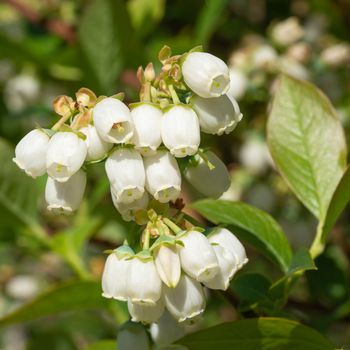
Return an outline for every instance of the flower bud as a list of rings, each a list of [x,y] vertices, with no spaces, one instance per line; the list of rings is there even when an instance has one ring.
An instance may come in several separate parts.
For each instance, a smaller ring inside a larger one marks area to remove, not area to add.
[[[230,252],[219,245],[213,245],[214,250],[219,264],[219,271],[214,278],[207,282],[203,282],[205,286],[211,289],[220,290],[226,290],[229,286],[230,281],[237,269],[237,260],[235,255]]]
[[[230,80],[228,67],[221,59],[208,53],[200,52],[192,52],[187,55],[182,65],[182,72],[185,82],[194,93],[205,98],[217,97],[224,94],[228,91]]]
[[[135,256],[131,261],[127,284],[127,289],[129,298],[131,302],[136,304],[145,305],[155,306],[158,300],[160,299],[162,290],[162,283],[157,271],[153,260],[141,260],[139,257]]]
[[[113,145],[102,140],[96,129],[93,125],[87,125],[89,126],[84,127],[79,130],[81,132],[86,136],[87,152],[86,160],[89,161],[94,161],[103,158],[112,147]]]
[[[200,142],[200,129],[197,115],[192,109],[184,105],[173,105],[165,112],[162,118],[161,129],[161,134],[164,145],[166,146],[175,157],[183,157],[194,154],[197,152]]]
[[[237,269],[239,269],[248,262],[245,249],[241,243],[232,232],[225,228],[217,227],[208,237],[208,239],[211,244],[217,244],[235,256],[237,261]]]
[[[185,335],[185,330],[173,317],[168,311],[165,311],[157,323],[152,323],[150,327],[150,332],[153,340],[157,346],[167,346],[181,338]]]
[[[218,261],[214,251],[206,236],[199,232],[190,229],[178,238],[184,243],[183,247],[179,246],[178,248],[182,269],[191,277],[200,282],[210,281],[218,273],[219,269]]]
[[[176,245],[162,244],[155,249],[154,254],[155,264],[159,275],[162,281],[170,288],[175,288],[180,278],[181,272],[180,258],[177,252]]]
[[[46,154],[46,166],[48,175],[59,182],[65,182],[80,169],[83,164],[87,154],[87,147],[85,141],[72,132],[57,132],[51,137]]]
[[[208,197],[217,198],[221,196],[230,186],[231,182],[230,175],[224,163],[213,153],[213,152],[209,151],[204,154],[207,159],[214,167],[212,170],[203,158],[199,155],[195,155],[195,161],[198,163],[193,165],[190,164],[187,168],[184,173],[185,177],[192,186],[197,190],[204,195]]]
[[[162,203],[165,203],[171,201],[175,201],[179,196],[181,189],[181,176],[178,165],[174,157],[169,152],[163,151],[157,151],[156,155],[149,157],[143,159],[146,175],[146,187],[148,192],[157,200]]]
[[[133,126],[129,109],[124,103],[117,99],[109,97],[104,99],[97,103],[93,109],[93,117],[94,125],[103,140],[113,143],[124,143],[130,140],[133,135]]]
[[[164,287],[165,291],[164,294],[166,307],[172,316],[179,322],[183,322],[187,320],[192,320],[196,317],[204,312],[206,303],[204,294],[203,289],[200,283],[194,280],[185,274],[182,274],[180,280],[178,284],[175,288]]]
[[[149,103],[140,103],[135,106],[131,111],[132,118],[134,126],[134,132],[132,142],[137,150],[144,156],[153,155],[162,142],[161,135],[161,126],[162,112],[160,108],[153,104]]]
[[[108,158],[105,163],[105,167],[107,175],[111,184],[112,189],[116,197],[118,202],[125,203],[131,203],[141,198],[144,192],[145,180],[145,171],[141,155],[135,150],[127,148],[121,148],[114,151]]]
[[[140,210],[147,209],[149,201],[149,197],[147,193],[148,192],[144,192],[141,198],[130,203],[125,203],[117,201],[117,197],[114,193],[112,187],[111,189],[111,195],[113,203],[115,207],[121,215],[123,219],[124,220],[129,222],[135,219],[135,213]]]
[[[126,323],[128,324],[123,325],[121,329],[118,331],[117,342],[117,350],[150,350],[149,338],[143,326],[139,324],[131,322]]]
[[[43,131],[39,129],[36,129],[31,131],[23,137],[17,145],[15,149],[15,158],[12,159],[17,165],[20,169],[24,170],[26,174],[34,178],[38,176],[44,175],[46,171],[46,156],[47,148],[49,141],[49,136]]]
[[[49,176],[46,183],[45,194],[45,198],[47,205],[47,209],[54,212],[58,214],[62,213],[65,214],[69,214],[78,209],[82,201],[86,185],[86,173],[82,170],[80,170],[74,174],[65,182],[59,182],[50,177]]]
[[[155,305],[144,305],[133,303],[129,300],[128,301],[128,309],[131,316],[131,320],[134,322],[150,323],[158,321],[163,313],[164,313],[164,309],[165,305],[163,296],[156,303]]]
[[[130,258],[133,254],[132,249],[126,246],[122,246],[108,256],[105,265],[102,277],[102,289],[103,291],[102,296],[106,298],[113,298],[122,301],[127,301],[128,299],[127,281],[128,281],[131,262]]]
[[[191,99],[194,109],[198,116],[201,130],[206,133],[221,135],[224,133],[228,134],[233,131],[242,117],[238,104],[233,98],[229,98],[226,94],[217,98],[207,99],[196,96]]]

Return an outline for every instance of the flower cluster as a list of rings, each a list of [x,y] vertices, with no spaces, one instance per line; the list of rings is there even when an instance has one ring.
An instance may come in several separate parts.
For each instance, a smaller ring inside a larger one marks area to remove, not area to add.
[[[183,175],[192,186],[206,196],[219,197],[230,187],[230,177],[224,163],[210,150],[201,148],[201,132],[216,135],[232,132],[242,117],[237,102],[227,94],[230,88],[229,68],[221,59],[195,49],[182,55],[172,56],[169,48],[164,46],[158,55],[163,67],[157,76],[152,64],[138,70],[137,75],[141,85],[140,101],[128,105],[123,102],[124,95],[120,93],[110,97],[103,96],[97,97],[90,89],[82,88],[77,92],[75,100],[67,96],[59,96],[54,103],[54,110],[62,118],[50,129],[36,129],[27,134],[16,147],[14,160],[19,167],[32,177],[48,174],[45,196],[49,210],[59,213],[70,213],[79,208],[85,190],[87,165],[104,161],[113,203],[125,221],[135,220],[140,226],[140,244],[131,245],[127,243],[111,252],[107,259],[102,280],[103,296],[126,301],[133,321],[147,323],[158,321],[166,309],[179,323],[196,318],[205,310],[204,288],[226,290],[235,272],[247,262],[245,251],[238,239],[227,229],[217,228],[207,236],[181,213],[182,203],[179,199]]]
[[[203,313],[206,304],[203,286],[215,290],[226,290],[233,276],[247,261],[245,249],[236,237],[228,230],[224,228],[216,228],[206,237],[197,227],[184,231],[180,230],[176,235],[169,234],[158,238],[149,250],[149,254],[144,250],[136,255],[129,246],[122,246],[116,249],[108,256],[102,280],[103,296],[126,302],[133,321],[147,323],[157,322],[164,312],[165,308],[180,323],[193,320]]]

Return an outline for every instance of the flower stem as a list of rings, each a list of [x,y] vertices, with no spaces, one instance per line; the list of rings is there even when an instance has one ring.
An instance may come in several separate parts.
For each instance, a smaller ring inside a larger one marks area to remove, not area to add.
[[[169,219],[168,218],[164,218],[162,219],[165,224],[176,234],[181,233],[179,232],[183,231],[182,229]]]
[[[55,123],[51,129],[54,131],[58,131],[67,120],[70,119],[73,114],[67,114],[67,115],[62,117]]]
[[[144,232],[144,234],[143,238],[144,238],[142,247],[144,251],[149,249],[150,241],[150,232],[149,228],[146,228]]]
[[[171,83],[168,87],[171,94],[171,98],[172,98],[174,104],[180,104],[180,101],[178,96],[172,84]]]

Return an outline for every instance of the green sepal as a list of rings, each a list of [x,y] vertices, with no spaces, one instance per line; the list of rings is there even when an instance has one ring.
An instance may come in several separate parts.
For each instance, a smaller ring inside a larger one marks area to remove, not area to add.
[[[73,129],[68,125],[67,124],[63,124],[59,129],[58,131],[61,132],[71,132],[75,134],[80,138],[85,141],[86,139],[86,135],[81,132],[78,131]]]
[[[202,45],[198,45],[194,47],[189,51],[189,53],[196,52],[203,52],[203,47]]]
[[[150,249],[150,251],[152,251],[162,245],[173,246],[177,245],[184,246],[183,242],[177,239],[175,236],[161,235],[153,244]]]
[[[116,94],[115,94],[109,97],[120,100],[121,101],[123,101],[125,97],[125,93],[124,92],[120,92]]]
[[[179,232],[176,236],[176,238],[180,238],[184,236],[188,233],[192,231],[196,231],[201,233],[205,232],[205,229],[201,227],[198,227],[194,226],[189,229]]]
[[[42,127],[38,125],[36,128],[37,129],[43,132],[44,133],[50,138],[57,132],[51,129],[47,129],[43,128]]]
[[[135,254],[131,247],[126,245],[124,245],[117,248],[113,251],[117,256],[120,259],[128,258],[129,259],[135,256]]]
[[[163,110],[162,109],[159,104],[148,101],[139,101],[141,102],[137,102],[129,104],[129,109],[132,110],[137,107],[144,105],[149,105],[159,109],[159,110]]]
[[[149,249],[145,249],[139,252],[135,255],[134,254],[134,258],[138,258],[140,260],[144,262],[153,261],[153,257],[150,250]]]

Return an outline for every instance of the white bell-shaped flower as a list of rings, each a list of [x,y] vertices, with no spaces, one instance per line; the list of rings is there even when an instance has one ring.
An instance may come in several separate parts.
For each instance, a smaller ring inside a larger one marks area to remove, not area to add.
[[[121,148],[115,150],[108,158],[105,163],[105,169],[113,191],[116,197],[118,202],[125,203],[131,203],[141,198],[144,192],[145,180],[145,171],[141,155],[138,151],[128,148]]]
[[[160,299],[162,290],[162,284],[153,260],[148,259],[146,260],[140,259],[139,257],[135,256],[131,261],[128,280],[127,285],[127,289],[129,298],[132,303],[143,305],[151,305],[155,306],[158,300]]]
[[[185,274],[182,274],[179,282],[176,288],[172,288],[164,287],[165,291],[164,294],[166,307],[172,316],[179,322],[183,322],[187,320],[192,320],[204,312],[206,303],[204,293],[201,284]]]
[[[189,183],[201,193],[208,197],[217,198],[221,196],[230,186],[231,182],[230,175],[224,163],[223,163],[213,152],[209,151],[205,153],[206,160],[204,160],[198,153],[195,157],[196,164],[188,166],[184,173],[185,176]],[[209,166],[206,161],[210,162],[214,167],[212,170]]]
[[[118,331],[117,342],[117,350],[151,350],[147,333],[143,326],[137,323],[130,322],[122,326],[123,327]]]
[[[46,174],[46,156],[47,148],[49,141],[49,136],[42,130],[38,129],[34,129],[24,136],[17,145],[15,149],[15,158],[12,159],[20,169],[24,170],[26,174],[34,178]]]
[[[154,156],[143,158],[146,175],[146,187],[148,192],[157,200],[162,203],[176,200],[180,194],[181,188],[181,174],[176,160],[169,152],[163,151],[158,151]]]
[[[182,269],[191,277],[200,282],[205,282],[211,280],[219,272],[219,267],[215,252],[205,235],[195,230],[190,230],[181,235],[178,239],[183,242],[184,246],[179,246],[178,248]]]
[[[117,99],[109,97],[104,99],[97,103],[93,109],[93,117],[94,125],[102,139],[107,142],[119,144],[120,143],[124,143],[128,141],[132,138],[134,129],[131,117],[131,114],[128,108],[124,103]]]
[[[237,263],[237,269],[239,269],[248,262],[245,249],[241,243],[233,233],[227,229],[218,227],[208,236],[208,239],[211,244],[217,244],[226,250],[230,252],[236,257]]]
[[[65,182],[59,182],[50,177],[49,176],[46,183],[45,194],[45,198],[47,205],[48,210],[58,214],[69,214],[78,209],[82,201],[85,190],[86,184],[86,173],[82,170],[80,170],[73,175]]]
[[[158,321],[164,312],[165,305],[163,296],[156,303],[155,305],[143,305],[132,303],[129,299],[128,302],[128,310],[131,316],[131,320],[134,322],[150,323]]]
[[[72,132],[57,132],[51,137],[46,154],[46,166],[48,175],[59,182],[65,182],[80,169],[84,162],[87,154],[87,147],[85,141]]]
[[[101,138],[96,129],[93,125],[89,125],[85,127],[84,127],[79,130],[81,132],[86,136],[87,152],[86,160],[89,161],[93,161],[98,160],[104,157],[111,148],[112,148],[113,144],[106,142]]]
[[[165,112],[162,118],[161,129],[161,134],[164,145],[166,146],[175,157],[183,157],[195,154],[197,151],[200,144],[200,129],[197,115],[188,105],[173,105]]]
[[[203,282],[205,286],[211,289],[222,290],[227,290],[227,289],[232,278],[237,269],[237,258],[230,252],[219,245],[213,245],[214,250],[219,264],[219,271],[214,278],[207,282]]]
[[[202,98],[198,96],[194,96],[191,100],[192,105],[198,116],[201,130],[206,133],[221,135],[224,133],[228,134],[234,130],[238,123],[242,118],[242,114],[236,101],[231,96],[231,98],[227,95],[223,95],[219,97],[210,99]]]
[[[140,210],[147,209],[149,201],[149,196],[146,191],[143,194],[141,198],[129,203],[118,202],[117,195],[115,195],[112,188],[111,189],[111,195],[113,203],[115,207],[121,215],[123,219],[124,220],[129,222],[135,219],[135,213]]]
[[[154,258],[156,267],[159,275],[162,281],[170,288],[175,288],[179,281],[181,274],[181,267],[179,255],[178,256],[176,245],[160,244],[154,251]]]
[[[150,333],[154,342],[158,346],[166,346],[172,343],[181,338],[185,335],[185,328],[175,320],[173,316],[166,310],[161,317],[157,323],[152,323],[150,327]]]
[[[134,126],[134,132],[132,140],[131,140],[137,150],[144,156],[154,155],[157,149],[162,142],[161,135],[161,128],[162,112],[158,105],[153,104],[149,103],[139,103],[134,106],[131,111],[131,114]]]
[[[123,301],[127,301],[128,299],[127,281],[129,277],[129,272],[131,264],[130,258],[133,253],[130,248],[130,253],[124,254],[119,254],[115,251],[110,254],[107,258],[104,269],[102,277],[102,296],[106,298],[113,298],[117,300]],[[122,248],[125,249],[124,245]]]
[[[230,82],[229,73],[229,69],[223,60],[211,54],[202,52],[192,52],[187,55],[182,65],[182,72],[185,82],[194,93],[205,98],[217,97],[224,94],[228,91]]]

